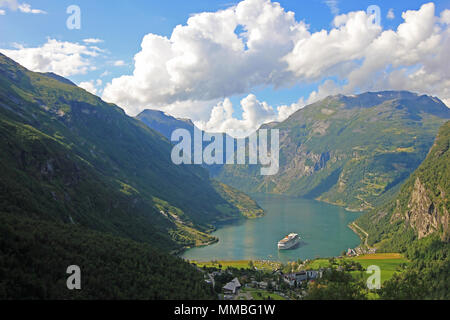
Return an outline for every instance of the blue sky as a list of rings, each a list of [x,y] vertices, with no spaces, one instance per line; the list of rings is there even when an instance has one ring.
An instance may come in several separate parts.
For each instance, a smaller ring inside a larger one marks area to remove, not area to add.
[[[45,10],[48,14],[26,14],[11,11],[0,17],[0,48],[9,48],[15,43],[20,43],[27,47],[42,45],[48,37],[60,40],[75,42],[88,38],[99,38],[105,41],[100,47],[107,49],[111,60],[122,60],[127,62],[128,66],[119,70],[107,69],[112,73],[108,78],[132,71],[133,56],[139,51],[143,36],[148,33],[153,33],[165,36],[170,36],[174,27],[180,24],[185,24],[190,15],[200,12],[220,10],[239,2],[238,1],[194,0],[190,1],[176,0],[165,1],[145,0],[135,0],[131,1],[115,0],[83,1],[63,0],[24,0],[34,8]],[[295,0],[277,1],[287,10],[295,12],[297,20],[303,20],[311,26],[311,32],[329,28],[334,16],[324,0],[299,1]],[[417,9],[427,1],[407,0],[394,1],[376,1],[382,12],[382,24],[387,28],[395,28],[401,20],[401,12],[408,9]],[[66,28],[66,21],[69,16],[66,12],[67,7],[75,3],[81,8],[82,24],[80,30],[70,30]],[[375,1],[347,0],[337,1],[340,13],[351,11],[364,10]],[[264,95],[274,103],[279,100],[284,104],[298,99],[296,92],[282,90],[277,97],[271,97],[270,92]],[[77,82],[84,81],[92,79],[92,74],[68,77]],[[450,0],[436,2],[437,11],[450,7]],[[397,15],[394,20],[386,20],[386,14],[391,7]],[[306,85],[305,91],[310,90],[310,86]]]
[[[176,25],[186,25],[187,19],[196,13],[207,12],[214,12],[228,8],[238,3],[230,1],[201,0],[185,1],[176,0],[168,1],[145,1],[141,0],[129,1],[108,0],[88,1],[42,0],[38,1],[28,0],[0,0],[0,49],[14,50],[22,46],[26,48],[42,47],[50,39],[67,42],[82,44],[84,39],[95,38],[103,41],[94,45],[102,50],[98,56],[90,58],[96,69],[83,73],[65,75],[76,83],[100,80],[97,84],[97,94],[101,95],[103,89],[112,79],[133,73],[134,67],[133,57],[141,50],[141,43],[146,33],[170,37]],[[391,1],[364,1],[348,0],[332,1],[316,0],[304,1],[283,0],[278,2],[285,11],[293,11],[297,22],[304,21],[308,26],[308,31],[312,34],[323,29],[330,31],[333,27],[332,23],[336,13],[345,14],[354,11],[366,10],[369,5],[377,5],[381,11],[381,24],[383,31],[391,29],[395,31],[399,24],[404,22],[401,16],[402,12],[408,10],[419,10],[426,1],[409,0]],[[274,107],[285,104],[296,103],[302,96],[306,101],[309,95],[328,79],[336,80],[346,84],[346,79],[336,75],[324,74],[324,76],[312,79],[304,79],[281,85],[265,84],[254,85],[248,90],[227,96],[233,104],[235,115],[238,119],[242,118],[242,111],[238,104],[250,93],[255,95],[258,101],[264,101]],[[66,21],[69,16],[66,12],[67,7],[74,4],[81,8],[81,30],[69,30],[66,26]],[[26,13],[7,4],[29,4],[31,8],[45,11],[45,13]],[[450,8],[450,0],[434,1],[436,17],[446,9]],[[390,9],[396,17],[386,18]],[[124,65],[114,66],[116,61],[123,61]]]

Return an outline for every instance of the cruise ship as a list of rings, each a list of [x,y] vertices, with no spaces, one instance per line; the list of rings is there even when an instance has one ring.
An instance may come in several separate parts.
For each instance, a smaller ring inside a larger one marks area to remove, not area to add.
[[[300,239],[299,235],[295,233],[291,233],[284,238],[278,242],[278,249],[281,250],[285,250],[290,249],[295,247],[300,243]]]

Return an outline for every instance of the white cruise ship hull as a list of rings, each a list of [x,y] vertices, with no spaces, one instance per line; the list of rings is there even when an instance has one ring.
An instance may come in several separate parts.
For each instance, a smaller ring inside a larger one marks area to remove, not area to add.
[[[291,241],[283,243],[278,243],[278,249],[281,250],[286,250],[291,249],[295,247],[299,244],[300,240],[299,238],[298,238]]]

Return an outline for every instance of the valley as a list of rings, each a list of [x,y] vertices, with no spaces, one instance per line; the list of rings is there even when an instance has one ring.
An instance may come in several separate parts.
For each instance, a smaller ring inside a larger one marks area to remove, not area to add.
[[[287,195],[295,195],[330,203],[347,208],[346,213],[364,211],[359,217],[348,222],[348,226],[361,240],[355,242],[357,257],[347,258],[362,266],[361,272],[349,269],[347,278],[345,269],[340,268],[341,275],[335,274],[336,265],[330,262],[332,258],[319,258],[311,255],[309,266],[318,269],[329,269],[331,273],[321,281],[322,289],[314,287],[307,290],[309,298],[328,299],[332,296],[339,297],[338,290],[348,290],[346,298],[357,299],[423,299],[427,297],[440,298],[449,297],[444,284],[448,282],[449,245],[448,240],[448,163],[448,125],[449,109],[437,99],[405,92],[381,92],[349,97],[342,96],[330,97],[298,112],[284,122],[265,125],[261,128],[279,128],[282,138],[280,173],[264,182],[264,178],[257,175],[258,166],[216,166],[207,168],[216,179],[250,192],[260,192],[257,200],[267,212],[265,219],[273,213],[281,218],[283,210],[288,204]],[[263,245],[258,241],[245,250],[245,235],[250,231],[250,239],[258,239],[257,235],[270,232],[238,226],[225,226],[218,242],[210,247],[189,250],[184,256],[203,268],[227,268],[231,270],[246,269],[250,264],[260,270],[275,270],[283,267],[280,261],[288,263],[304,258],[306,247],[301,247],[289,258],[266,253],[255,255],[255,247]],[[365,271],[371,264],[381,268],[381,291],[374,293],[350,289],[345,286],[363,286],[368,277]],[[338,109],[348,116],[339,116],[345,119],[337,127],[338,131],[329,130],[339,121],[329,119],[326,126],[308,128],[308,119],[317,125],[328,116],[336,114]],[[292,136],[293,129],[304,130],[299,143],[299,149],[311,148],[304,153],[288,155],[295,149]],[[283,199],[273,212],[264,206],[263,197],[277,196]],[[336,111],[322,112],[322,116],[313,113],[323,105],[335,105]],[[260,295],[251,294],[252,298],[270,298],[270,292],[265,289],[257,289]],[[296,161],[298,168],[305,171],[288,173],[293,168],[288,161]],[[325,253],[322,257],[338,257],[339,253]],[[339,155],[328,150],[341,149],[346,150]],[[311,210],[303,203],[293,207]],[[302,215],[296,212],[296,221],[302,221]],[[271,224],[270,231],[277,229],[276,222]],[[376,254],[361,255],[363,252],[376,252]],[[234,233],[233,228],[243,231]],[[295,229],[295,221],[290,226]]]
[[[259,297],[300,299],[343,298],[350,299],[447,298],[449,251],[449,109],[437,98],[404,91],[369,92],[354,96],[331,96],[297,111],[283,122],[265,124],[260,129],[275,128],[280,131],[280,171],[275,176],[261,176],[259,165],[175,165],[170,157],[173,146],[167,138],[173,128],[180,126],[188,131],[195,129],[191,121],[148,110],[136,118],[127,116],[119,106],[107,103],[65,79],[54,74],[32,72],[0,53],[0,220],[0,271],[9,276],[0,281],[0,298],[61,299],[216,299],[222,288],[215,291],[205,279],[205,271],[218,272],[224,267],[247,285],[249,278],[262,276],[257,287],[247,286],[244,297]],[[65,280],[64,265],[81,264],[89,289],[73,295],[61,289]],[[365,271],[374,263],[385,271],[381,291],[371,292],[364,289]],[[302,244],[294,250],[278,251],[276,242],[291,232],[299,233]],[[349,257],[342,252],[359,246],[376,251],[376,255]],[[299,287],[293,283],[305,275],[310,278]],[[281,267],[288,275],[268,275]],[[286,293],[273,290],[287,282]],[[172,281],[183,274],[183,281]]]

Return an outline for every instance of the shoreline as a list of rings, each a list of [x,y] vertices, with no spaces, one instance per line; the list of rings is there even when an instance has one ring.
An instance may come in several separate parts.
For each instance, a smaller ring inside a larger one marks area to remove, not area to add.
[[[264,215],[256,217],[245,217],[247,216],[234,217],[227,219],[220,220],[214,221],[213,228],[208,232],[204,232],[211,237],[211,234],[215,232],[219,229],[226,226],[231,225],[248,220],[252,220],[262,218],[266,214],[264,210]],[[212,236],[214,239],[208,242],[202,243],[197,245],[189,246],[183,246],[180,248],[172,251],[171,253],[181,258],[181,255],[186,251],[190,249],[196,248],[200,248],[212,245],[219,242],[220,240],[218,237]]]
[[[360,245],[364,245],[368,248],[371,249],[372,247],[368,245],[368,242],[369,234],[363,229],[358,225],[357,225],[355,221],[352,221],[348,226],[352,231],[360,237],[361,241]],[[364,235],[364,239],[361,234],[362,232]],[[359,232],[356,230],[357,228],[359,231]]]
[[[264,214],[260,216],[254,217],[248,217],[242,215],[238,217],[231,217],[227,219],[221,219],[214,222],[213,227],[207,234],[210,235],[218,230],[228,226],[232,226],[240,223],[244,223],[250,220],[254,220],[265,217],[268,212],[264,209]],[[283,198],[302,199],[330,205],[339,208],[343,209],[348,212],[358,214],[363,212],[355,210],[350,210],[342,206],[322,200],[298,197],[280,194],[263,194],[259,193],[257,194],[251,194],[253,201],[259,201],[258,197],[269,196],[274,196],[277,198]],[[217,236],[216,239],[202,244],[185,246],[179,249],[174,251],[175,255],[183,259],[190,260],[182,256],[189,250],[197,248],[203,248],[220,242],[220,240]],[[360,238],[360,244],[363,239],[361,235],[354,229],[350,226],[354,223],[350,222],[346,225]],[[208,257],[203,257],[203,261],[192,259],[201,262],[208,262],[212,260]],[[224,260],[219,258],[215,258],[215,260],[228,261],[238,261],[243,259],[233,260]],[[335,253],[332,257],[340,257],[340,253]],[[269,260],[275,262],[284,263],[283,261],[279,260]],[[349,248],[345,246],[341,250],[346,250]],[[246,259],[246,261],[250,261],[252,259]],[[261,257],[261,260],[264,260],[264,257]]]

